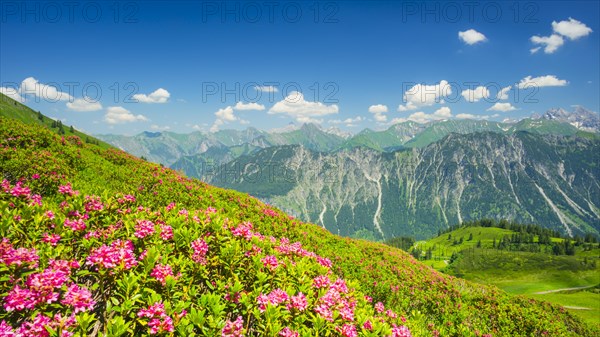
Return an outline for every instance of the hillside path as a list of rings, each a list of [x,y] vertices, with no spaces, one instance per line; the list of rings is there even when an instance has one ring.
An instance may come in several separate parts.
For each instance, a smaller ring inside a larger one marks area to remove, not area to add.
[[[584,286],[580,287],[564,288],[551,290],[538,292],[532,294],[534,294],[539,295],[553,293],[565,291],[580,290],[594,287],[594,285],[590,286]]]

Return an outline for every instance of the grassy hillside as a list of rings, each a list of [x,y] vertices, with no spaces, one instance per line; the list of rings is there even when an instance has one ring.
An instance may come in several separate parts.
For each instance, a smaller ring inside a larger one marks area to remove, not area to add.
[[[74,135],[89,143],[93,143],[103,148],[108,148],[112,146],[91,136],[85,134],[64,124],[60,130],[58,127],[52,127],[56,121],[40,113],[34,111],[25,105],[18,102],[0,93],[0,116],[18,120],[26,124],[32,124],[44,126],[51,129],[56,132],[62,132],[63,135],[68,136]]]
[[[245,194],[213,187],[116,150],[85,143],[75,136],[62,137],[44,127],[0,117],[0,173],[3,179],[0,201],[0,237],[0,293],[4,300],[0,312],[0,329],[45,335],[45,327],[79,335],[123,335],[172,332],[177,335],[233,335],[243,333],[248,336],[304,336],[410,336],[405,327],[415,336],[533,336],[545,334],[553,336],[595,336],[599,331],[557,306],[520,297],[512,297],[494,287],[482,286],[438,273],[399,250],[380,244],[334,236],[318,226],[302,223]]]
[[[561,292],[556,290],[584,287],[593,287],[600,284],[600,249],[597,244],[586,246],[575,246],[575,255],[553,255],[551,247],[553,243],[562,243],[565,239],[553,237],[549,245],[541,245],[540,252],[510,251],[516,247],[499,250],[494,248],[505,238],[519,233],[508,229],[489,227],[463,227],[443,234],[430,240],[417,242],[415,246],[421,250],[423,260],[428,249],[432,249],[431,258],[422,262],[446,273],[483,284],[494,285],[514,295],[524,295],[528,297],[544,300],[561,305],[596,326],[600,326],[600,293],[586,290]],[[533,239],[535,245],[540,239],[536,235]]]

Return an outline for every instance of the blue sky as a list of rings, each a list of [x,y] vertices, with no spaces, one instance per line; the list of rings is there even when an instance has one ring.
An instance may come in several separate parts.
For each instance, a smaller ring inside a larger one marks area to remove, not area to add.
[[[519,119],[555,107],[570,109],[572,105],[582,105],[594,111],[600,110],[599,1],[503,2],[362,2],[358,1],[294,2],[179,1],[85,2],[41,2],[3,1],[0,5],[0,89],[20,99],[33,108],[90,133],[134,134],[146,130],[169,130],[178,132],[253,127],[269,129],[308,121],[356,132],[366,127],[380,129],[404,120],[426,121],[453,118]],[[498,98],[497,90],[508,87],[505,97]]]

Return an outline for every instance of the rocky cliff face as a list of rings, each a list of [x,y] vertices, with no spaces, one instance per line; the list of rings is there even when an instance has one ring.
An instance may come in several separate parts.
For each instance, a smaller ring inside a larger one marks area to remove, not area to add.
[[[249,192],[293,213],[305,220],[315,222],[335,233],[348,236],[365,229],[380,238],[409,234],[419,238],[434,234],[437,230],[461,221],[486,217],[499,219],[503,218],[555,228],[572,235],[588,232],[598,233],[600,229],[600,192],[597,150],[600,144],[597,139],[543,135],[519,132],[509,135],[487,132],[462,135],[452,134],[425,147],[386,153],[363,148],[356,148],[329,153],[315,152],[300,146],[274,147],[262,150],[251,156],[243,156],[229,163],[205,178],[214,184]]]

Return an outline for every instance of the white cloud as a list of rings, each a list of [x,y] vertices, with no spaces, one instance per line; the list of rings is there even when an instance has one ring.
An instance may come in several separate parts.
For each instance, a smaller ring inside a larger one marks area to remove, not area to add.
[[[543,76],[532,78],[532,76],[528,76],[521,80],[517,86],[519,87],[517,88],[537,87],[560,86],[564,86],[569,83],[565,80],[559,79],[553,75],[547,75]]]
[[[462,91],[461,94],[465,100],[472,103],[473,102],[478,102],[480,99],[489,97],[489,90],[484,86],[479,86],[474,89],[467,89]]]
[[[328,123],[333,124],[343,124],[348,127],[355,126],[355,123],[363,122],[364,118],[360,116],[356,116],[358,117],[344,119],[344,120],[337,119],[328,121]]]
[[[479,117],[476,115],[465,113],[461,113],[456,115],[456,118],[461,119],[476,119]]]
[[[376,122],[381,123],[385,123],[387,120],[387,116],[384,114],[388,112],[388,108],[386,105],[378,104],[376,105],[371,105],[368,110],[368,111],[374,115],[374,118]]]
[[[219,119],[225,121],[232,122],[237,120],[237,118],[234,114],[233,108],[231,106],[227,106],[226,108],[219,109],[216,113],[215,111],[215,116]]]
[[[411,114],[408,118],[404,119],[393,119],[392,123],[402,122],[407,120],[412,121],[419,123],[426,123],[432,121],[448,119],[452,117],[451,110],[449,107],[442,107],[437,110],[431,114],[427,114],[421,111]]]
[[[19,94],[19,90],[15,88],[7,87],[0,87],[0,93],[1,93],[19,102],[23,102],[26,100]]]
[[[552,54],[560,47],[564,44],[564,40],[561,35],[553,34],[551,36],[543,37],[537,36],[533,36],[530,38],[531,42],[535,44],[544,45],[544,52],[547,54]],[[529,49],[531,53],[535,53],[539,50],[539,46],[538,48]]]
[[[153,130],[169,130],[171,129],[170,126],[161,126],[154,124],[149,127]]]
[[[530,51],[531,54],[534,54],[538,52],[541,48],[542,47],[534,47],[536,48],[531,48]]]
[[[508,92],[511,90],[512,86],[509,86],[502,88],[497,94],[496,98],[499,100],[507,100],[508,98]]]
[[[114,106],[106,108],[106,113],[104,118],[107,123],[112,124],[117,124],[131,122],[142,121],[146,121],[148,120],[145,116],[141,115],[134,115],[128,110],[120,106]]]
[[[491,107],[486,110],[488,111],[492,111],[507,112],[512,111],[517,109],[509,103],[503,103],[497,102]]]
[[[463,41],[465,43],[469,45],[473,45],[477,43],[486,41],[487,39],[484,34],[481,33],[473,29],[470,29],[466,31],[459,31],[458,34],[459,39]]]
[[[553,30],[554,32],[569,38],[571,40],[575,40],[588,35],[592,32],[592,29],[588,27],[583,23],[570,17],[568,21],[562,21],[558,22],[554,21],[552,23]]]
[[[451,94],[452,90],[448,82],[442,79],[439,84],[429,85],[425,85],[419,84],[415,85],[405,92],[403,98],[406,103],[405,105],[399,105],[398,111],[405,111],[414,110],[422,106],[430,106],[437,103],[444,103],[443,98]]]
[[[386,113],[388,112],[388,108],[386,105],[378,104],[376,105],[371,105],[368,110],[371,113],[377,114],[380,113]]]
[[[133,99],[134,99],[142,103],[167,103],[169,98],[170,98],[170,93],[166,90],[162,88],[160,88],[148,95],[142,94],[137,94],[133,95]]]
[[[322,123],[322,120],[316,118],[319,117],[338,113],[339,109],[337,105],[326,105],[320,102],[316,102],[306,101],[302,93],[293,91],[284,99],[274,104],[268,111],[269,114],[282,114],[287,115],[295,119],[299,122],[306,123],[310,122],[317,123]]]
[[[278,92],[278,88],[274,86],[254,86],[255,90],[263,92],[268,92],[272,93],[274,92]]]
[[[215,132],[219,131],[219,127],[225,123],[220,119],[217,119],[213,124],[209,130],[211,132]]]
[[[43,99],[51,102],[62,101],[72,101],[74,98],[67,93],[59,91],[55,86],[45,84],[41,83],[36,79],[32,77],[28,77],[22,81],[20,89],[20,95],[24,96],[29,95],[33,95]]]
[[[94,101],[86,97],[84,98],[80,98],[76,99],[72,102],[65,103],[68,109],[80,112],[88,112],[101,110],[103,108],[100,102],[96,101]]]
[[[233,108],[236,110],[255,110],[260,111],[265,110],[265,106],[264,105],[253,102],[249,103],[237,102],[235,106]]]

